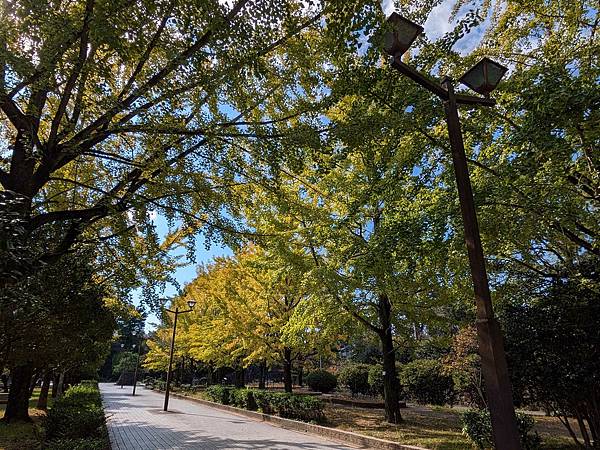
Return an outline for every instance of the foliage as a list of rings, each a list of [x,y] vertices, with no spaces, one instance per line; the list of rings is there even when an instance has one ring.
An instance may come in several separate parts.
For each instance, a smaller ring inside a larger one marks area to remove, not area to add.
[[[335,389],[338,383],[337,377],[333,374],[325,370],[317,370],[308,374],[306,378],[306,382],[311,390],[317,391],[325,393],[329,393]]]
[[[107,450],[107,443],[106,439],[98,438],[97,439],[91,438],[83,438],[79,439],[57,439],[50,442],[45,448],[48,450]]]
[[[298,395],[294,394],[250,389],[238,389],[221,386],[209,386],[206,391],[207,395],[209,399],[218,403],[227,404],[246,409],[253,410],[258,409],[266,414],[276,414],[282,417],[310,422],[318,422],[323,420],[323,404],[318,398],[308,395]]]
[[[213,386],[208,386],[205,392],[208,398],[212,401],[226,405],[230,404],[231,396],[231,392],[233,388],[225,386],[219,385],[211,385]]]
[[[363,364],[351,364],[343,367],[341,369],[338,373],[338,382],[349,389],[353,395],[356,394],[368,394],[370,391],[369,376],[370,370],[370,366]]]
[[[113,375],[119,375],[126,372],[132,372],[135,370],[138,358],[137,352],[136,353],[126,351],[115,354],[113,361]]]
[[[245,409],[253,411],[257,410],[258,406],[254,397],[254,391],[249,389],[235,389],[230,392],[230,403],[234,406]]]
[[[501,313],[502,323],[506,332],[506,350],[516,394],[527,402],[540,405],[558,416],[566,427],[571,430],[570,420],[576,419],[583,441],[582,445],[591,447],[591,440],[598,440],[597,429],[600,424],[598,416],[600,396],[600,360],[599,356],[600,342],[600,332],[598,325],[600,318],[600,278],[597,258],[589,258],[575,268],[578,273],[574,276],[569,275],[572,269],[561,278],[557,279],[538,294],[533,294],[522,301],[517,297],[514,303],[506,305]]]
[[[372,394],[383,395],[383,385],[384,381],[383,370],[383,366],[379,364],[376,364],[369,367],[368,374],[368,380],[369,388]]]
[[[452,404],[454,400],[454,393],[452,379],[449,375],[443,375],[441,361],[435,360],[422,359],[413,361],[403,366],[401,374],[401,382],[408,396],[421,404],[430,404],[437,405]]]
[[[493,447],[491,422],[490,415],[488,410],[468,410],[461,414],[461,420],[463,424],[463,434],[467,435],[476,447],[481,450],[488,448]],[[535,421],[533,417],[524,413],[517,413],[517,426],[520,437],[523,450],[536,450],[540,448],[541,444],[541,439],[537,432],[532,433],[535,423]]]
[[[46,435],[49,440],[50,448],[65,448],[69,443],[77,448],[89,448],[84,445],[95,449],[103,440],[105,449],[107,445],[107,435],[105,425],[105,420],[100,393],[96,384],[75,385],[67,391],[64,396],[56,400],[48,413],[46,425]]]
[[[475,326],[468,326],[460,329],[453,339],[450,353],[442,358],[443,369],[443,373],[451,376],[453,381],[455,392],[462,398],[465,403],[483,408],[487,406],[482,373],[481,368],[481,359],[478,352],[478,346]]]

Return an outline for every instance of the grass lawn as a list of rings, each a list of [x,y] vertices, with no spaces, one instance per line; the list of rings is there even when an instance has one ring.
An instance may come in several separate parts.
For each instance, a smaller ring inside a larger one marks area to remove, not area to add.
[[[402,410],[404,422],[398,425],[392,425],[385,422],[383,411],[377,410],[328,405],[324,411],[328,421],[327,426],[333,427],[383,439],[399,442],[403,444],[420,446],[433,450],[463,450],[472,448],[469,440],[462,434],[458,411],[448,408],[431,408],[420,406],[414,406]],[[544,448],[548,450],[573,450],[577,448],[557,419],[552,417],[536,417],[536,428],[544,442]]]
[[[29,403],[29,413],[34,422],[29,423],[16,423],[6,424],[0,421],[0,450],[20,450],[25,449],[32,450],[40,448],[43,437],[43,429],[42,424],[46,414],[45,412],[35,408],[36,406],[40,391],[36,388]],[[6,405],[0,405],[0,416],[3,416]],[[52,398],[48,398],[48,406],[50,407],[52,403]]]

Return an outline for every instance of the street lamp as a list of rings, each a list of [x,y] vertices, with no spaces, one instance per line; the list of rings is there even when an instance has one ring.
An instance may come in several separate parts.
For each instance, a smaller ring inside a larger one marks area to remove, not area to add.
[[[141,349],[142,345],[143,333],[140,337],[138,345],[137,344],[138,349],[136,363],[134,374],[133,387],[132,396],[135,396],[136,391],[137,377]],[[131,335],[136,336],[137,332],[133,331]],[[135,349],[135,345],[134,343],[134,347]]]
[[[507,69],[499,64],[487,58],[483,59],[458,80],[485,97],[455,94],[453,79],[445,76],[441,83],[437,83],[401,61],[401,57],[420,33],[423,28],[394,12],[387,20],[391,28],[384,41],[384,49],[392,58],[391,65],[400,72],[431,92],[443,101],[452,152],[452,156],[463,221],[464,231],[475,295],[477,335],[492,425],[494,442],[496,450],[517,450],[521,448],[512,398],[512,392],[500,328],[494,315],[472,191],[458,112],[458,104],[489,106],[495,106],[495,101],[489,98],[489,93],[495,88]]]
[[[170,351],[169,364],[166,383],[164,405],[163,409],[165,412],[168,411],[168,407],[170,388],[172,366],[176,333],[177,322],[179,314],[187,313],[192,311],[196,304],[196,301],[190,299],[187,303],[189,309],[187,310],[180,311],[178,306],[174,311],[169,309],[165,309],[166,311],[174,314],[174,321]]]
[[[124,381],[124,366],[122,369],[120,378],[121,382],[121,389],[123,389]],[[123,352],[125,345],[126,344],[122,343],[120,344],[121,350]],[[122,354],[121,357],[122,359]]]

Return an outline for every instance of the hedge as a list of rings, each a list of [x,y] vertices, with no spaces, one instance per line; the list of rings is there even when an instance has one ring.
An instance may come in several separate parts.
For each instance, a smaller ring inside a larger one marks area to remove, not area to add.
[[[407,395],[420,404],[430,404],[437,405],[452,404],[455,396],[454,388],[452,378],[448,375],[443,374],[441,364],[438,360],[422,359],[412,361],[404,366],[401,373],[401,382]]]
[[[338,375],[338,381],[349,389],[353,395],[358,394],[368,394],[371,392],[371,388],[369,384],[369,370],[370,366],[366,364],[350,364],[341,369]]]
[[[323,408],[323,404],[318,398],[308,395],[300,395],[278,392],[272,392],[254,389],[238,389],[226,386],[211,386],[206,389],[206,394],[209,399],[214,402],[250,410],[258,410],[266,414],[275,414],[281,417],[300,420],[308,422],[320,422],[324,420]]]
[[[66,391],[64,395],[56,400],[48,413],[45,427],[46,427],[47,448],[52,450],[73,449],[103,450],[109,448],[105,419],[100,393],[96,382],[86,381],[86,382],[72,387]]]

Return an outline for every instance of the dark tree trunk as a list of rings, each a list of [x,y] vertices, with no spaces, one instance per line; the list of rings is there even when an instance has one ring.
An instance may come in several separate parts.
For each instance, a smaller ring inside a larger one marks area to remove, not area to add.
[[[284,372],[284,388],[285,392],[291,393],[293,388],[292,375],[292,350],[286,347],[284,350],[284,362],[283,366]]]
[[[53,399],[57,397],[58,393],[58,386],[60,377],[60,373],[56,371],[55,370],[52,382],[52,386],[51,395]]]
[[[35,372],[33,376],[30,383],[29,394],[29,398],[31,398],[35,389],[39,377],[39,373]]]
[[[30,363],[25,365],[15,367],[11,371],[11,383],[6,410],[4,416],[5,422],[22,421],[31,421],[28,413],[30,385],[33,374],[33,364]]]
[[[241,388],[245,387],[245,369],[242,367],[240,367],[235,369],[235,387],[237,388]]]
[[[380,294],[378,300],[379,317],[382,328],[380,335],[383,357],[383,369],[384,373],[383,377],[384,391],[385,417],[387,422],[395,424],[402,422],[399,401],[399,394],[400,388],[395,366],[395,355],[392,332],[391,319],[391,305],[386,294]]]
[[[298,385],[301,387],[303,387],[303,367],[301,364],[298,370]]]
[[[261,389],[265,389],[266,385],[265,381],[266,381],[267,368],[266,361],[261,361],[259,366],[260,370],[259,377],[259,383],[258,388]]]
[[[47,410],[47,404],[48,398],[49,388],[51,377],[51,370],[47,370],[44,375],[40,393],[37,404],[37,408],[43,410]]]

